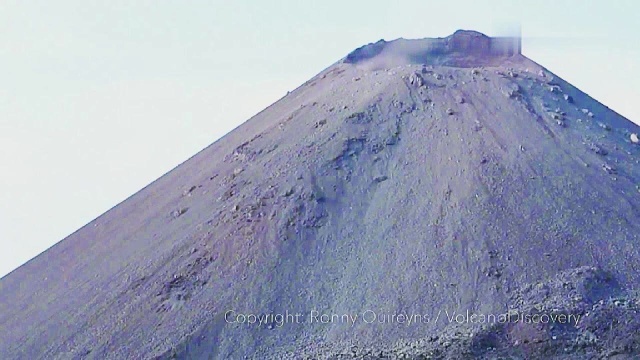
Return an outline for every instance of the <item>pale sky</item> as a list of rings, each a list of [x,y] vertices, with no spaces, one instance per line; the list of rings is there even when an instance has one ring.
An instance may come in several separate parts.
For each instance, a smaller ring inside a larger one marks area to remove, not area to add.
[[[499,35],[505,24],[521,23],[524,54],[631,120],[640,123],[640,68],[640,49],[638,45],[640,1],[573,1],[551,0],[519,1],[348,1],[344,0],[302,1],[215,0],[209,1],[66,1],[0,1],[0,278],[150,183],[360,45],[381,39],[443,37],[459,29],[477,30],[489,35]]]

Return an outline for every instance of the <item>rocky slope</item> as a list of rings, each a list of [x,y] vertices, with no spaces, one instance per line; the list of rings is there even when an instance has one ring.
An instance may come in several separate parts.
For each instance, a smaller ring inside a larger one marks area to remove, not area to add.
[[[478,314],[451,314],[443,315],[442,321],[449,322],[451,326],[445,332],[412,341],[400,341],[392,346],[374,346],[364,347],[353,344],[308,344],[289,351],[276,351],[268,354],[266,358],[289,359],[636,359],[640,353],[640,298],[636,292],[630,294],[622,290],[610,275],[596,268],[582,267],[559,273],[553,278],[525,286],[515,291],[511,296],[509,309],[494,319],[481,319]],[[265,358],[262,354],[254,358]]]
[[[631,138],[637,126],[519,53],[510,41],[496,41],[476,32],[460,31],[445,39],[382,41],[359,48],[201,152],[0,281],[0,357],[40,359],[203,358],[223,359],[260,358],[378,358],[387,357],[440,358],[582,358],[588,356],[632,356],[638,353],[638,339],[629,331],[638,327],[636,288],[640,282],[638,148]],[[582,321],[553,327],[514,323],[474,324],[447,321],[451,313],[499,316],[508,312],[582,315]],[[399,314],[423,316],[421,322],[409,325],[397,319]],[[607,326],[619,315],[629,327]],[[277,315],[292,315],[283,323]]]

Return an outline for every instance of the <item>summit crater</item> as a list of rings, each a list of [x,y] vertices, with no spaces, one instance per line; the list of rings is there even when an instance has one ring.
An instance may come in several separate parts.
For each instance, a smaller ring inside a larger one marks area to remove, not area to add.
[[[519,37],[490,37],[477,31],[459,30],[449,36],[442,38],[407,39],[402,38],[391,41],[380,40],[358,48],[347,55],[343,62],[372,68],[387,67],[410,64],[419,64],[461,67],[494,66],[498,65],[507,59],[516,60],[521,56],[521,42]]]

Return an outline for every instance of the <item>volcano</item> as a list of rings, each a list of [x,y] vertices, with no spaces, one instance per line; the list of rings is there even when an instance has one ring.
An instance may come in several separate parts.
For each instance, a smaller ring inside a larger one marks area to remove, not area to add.
[[[473,31],[459,31],[446,38],[380,41],[358,48],[196,155],[0,280],[0,359],[141,359],[462,358],[632,358],[640,354],[640,302],[635,290],[640,284],[640,171],[639,127],[520,53],[519,39],[491,38]]]

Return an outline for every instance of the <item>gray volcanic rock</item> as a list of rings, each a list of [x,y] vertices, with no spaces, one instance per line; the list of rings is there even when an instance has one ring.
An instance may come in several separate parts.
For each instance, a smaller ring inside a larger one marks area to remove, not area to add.
[[[460,31],[445,39],[381,41],[356,50],[198,154],[4,278],[0,282],[0,358],[186,359],[301,358],[581,358],[638,356],[638,299],[632,290],[640,286],[639,160],[640,148],[630,139],[640,128],[519,53],[519,44],[511,39],[491,39],[479,33]],[[548,324],[486,321],[514,311],[519,314],[582,316],[580,322]],[[467,316],[485,317],[484,323],[465,320]]]

